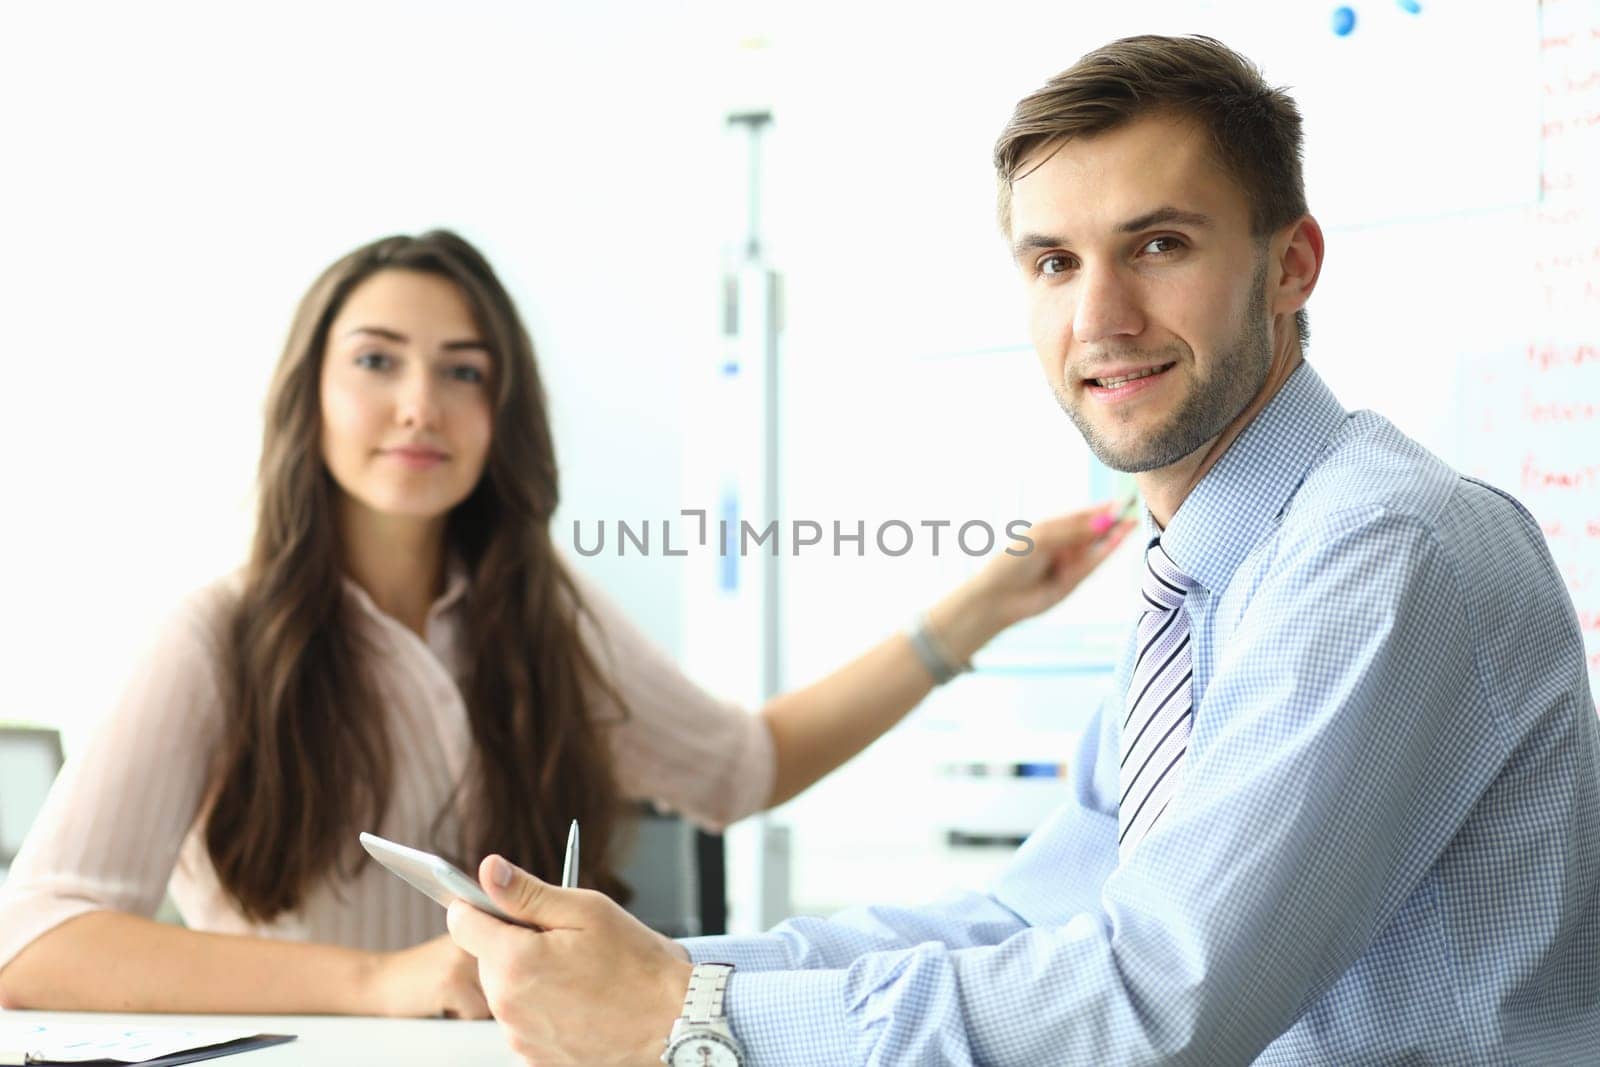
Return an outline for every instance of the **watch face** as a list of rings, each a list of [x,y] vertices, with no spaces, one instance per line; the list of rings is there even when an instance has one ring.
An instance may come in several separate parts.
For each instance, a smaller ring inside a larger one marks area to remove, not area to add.
[[[684,1039],[672,1049],[669,1063],[671,1067],[742,1067],[743,1060],[736,1048],[729,1040],[715,1033],[704,1033],[690,1036]]]

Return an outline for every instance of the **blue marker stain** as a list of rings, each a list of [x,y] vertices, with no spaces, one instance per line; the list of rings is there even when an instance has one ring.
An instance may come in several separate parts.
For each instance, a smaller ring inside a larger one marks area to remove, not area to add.
[[[724,592],[736,592],[739,584],[738,552],[739,524],[739,497],[732,487],[724,490],[720,511],[720,522],[718,534],[720,552],[719,587]],[[727,540],[734,542],[731,547]]]
[[[1356,12],[1351,6],[1341,6],[1334,9],[1332,17],[1332,28],[1334,33],[1339,36],[1348,36],[1354,29],[1356,22]]]

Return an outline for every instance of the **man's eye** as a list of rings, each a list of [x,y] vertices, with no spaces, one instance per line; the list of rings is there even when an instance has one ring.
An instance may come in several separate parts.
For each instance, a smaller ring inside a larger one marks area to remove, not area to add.
[[[382,352],[365,352],[358,355],[355,359],[355,365],[372,370],[386,370],[392,367],[394,363],[393,358]]]
[[[1038,267],[1040,273],[1047,275],[1054,275],[1064,273],[1071,269],[1069,257],[1062,255],[1053,255],[1042,258],[1039,262]]]
[[[1143,247],[1147,251],[1152,251],[1157,255],[1168,255],[1180,249],[1183,245],[1181,240],[1172,236],[1163,236],[1152,239]]]

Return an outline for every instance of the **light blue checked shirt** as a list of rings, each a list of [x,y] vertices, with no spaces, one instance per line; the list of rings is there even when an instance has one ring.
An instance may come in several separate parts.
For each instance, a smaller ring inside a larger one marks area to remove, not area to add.
[[[1346,413],[1310,366],[1302,366],[1183,503],[1161,541],[1178,566],[1200,582],[1184,603],[1193,632],[1195,716],[1181,791],[1127,863],[1116,861],[1120,694],[1101,707],[1075,759],[1062,806],[1029,839],[990,889],[922,908],[867,907],[826,919],[792,919],[766,935],[689,940],[694,959],[735,963],[726,1001],[732,1027],[755,1067],[790,1065],[1321,1064],[1600,1064],[1600,741],[1574,613],[1533,520],[1508,496],[1456,474],[1373,413]]]

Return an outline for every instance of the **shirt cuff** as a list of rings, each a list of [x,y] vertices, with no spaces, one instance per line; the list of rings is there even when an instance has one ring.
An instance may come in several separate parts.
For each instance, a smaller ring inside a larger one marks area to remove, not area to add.
[[[724,996],[724,1010],[733,1033],[743,1048],[746,1062],[756,1067],[813,1067],[817,1064],[844,1064],[861,1062],[853,1047],[853,1035],[845,1009],[846,970],[741,972],[737,967],[728,979]]]
[[[782,938],[760,933],[759,935],[709,936],[685,938],[680,942],[688,952],[692,963],[731,963],[737,970],[748,972],[790,970],[793,966]]]

